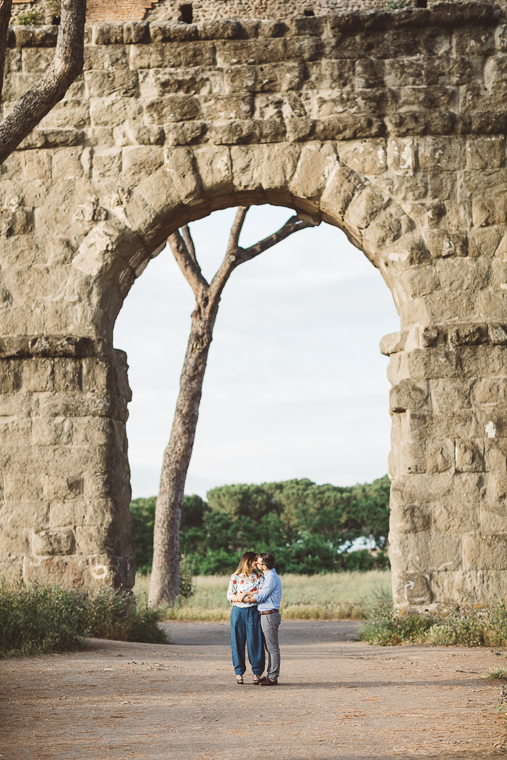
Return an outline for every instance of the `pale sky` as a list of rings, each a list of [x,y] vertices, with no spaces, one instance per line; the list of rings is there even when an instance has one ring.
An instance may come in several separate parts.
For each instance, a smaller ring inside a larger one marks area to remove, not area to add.
[[[224,484],[268,482],[307,477],[318,483],[346,485],[370,481],[385,474],[390,443],[389,386],[386,376],[388,359],[380,354],[379,343],[382,335],[399,330],[399,319],[389,290],[380,275],[361,252],[354,248],[340,230],[324,224],[317,228],[304,230],[235,270],[223,293],[208,362],[195,445],[185,492],[205,495],[208,489]],[[115,347],[127,351],[133,399],[127,426],[133,497],[156,495],[163,453],[169,437],[194,298],[168,247],[147,268],[134,285],[117,320],[114,336]],[[204,275],[210,279],[222,259],[235,210],[229,208],[190,225]],[[293,212],[287,209],[263,206],[250,209],[240,243],[248,246],[279,228]]]

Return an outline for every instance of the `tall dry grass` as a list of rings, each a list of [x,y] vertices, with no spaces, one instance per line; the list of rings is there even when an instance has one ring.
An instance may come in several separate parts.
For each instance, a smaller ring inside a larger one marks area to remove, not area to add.
[[[389,570],[373,570],[365,572],[353,572],[331,573],[310,576],[289,574],[281,576],[283,586],[282,615],[284,619],[366,619],[367,609],[376,598],[391,599],[391,575]],[[229,619],[231,606],[226,597],[229,578],[225,576],[198,576],[194,577],[195,591],[191,597],[172,607],[166,608],[163,614],[163,620],[206,621],[224,621]],[[149,587],[149,576],[138,576],[134,590],[136,594],[147,592]]]

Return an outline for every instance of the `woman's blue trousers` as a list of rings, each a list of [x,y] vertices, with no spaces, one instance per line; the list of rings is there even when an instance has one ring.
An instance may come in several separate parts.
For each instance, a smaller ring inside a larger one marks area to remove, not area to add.
[[[265,667],[265,658],[259,614],[256,606],[243,608],[233,605],[231,613],[231,637],[232,659],[236,675],[242,675],[246,672],[245,651],[245,644],[248,649],[248,658],[254,674],[261,676]]]

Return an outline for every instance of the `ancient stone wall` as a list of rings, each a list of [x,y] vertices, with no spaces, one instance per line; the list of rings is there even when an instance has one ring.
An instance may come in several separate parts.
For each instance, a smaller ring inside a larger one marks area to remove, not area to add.
[[[113,0],[87,0],[87,19],[89,23],[108,22],[117,23],[147,20],[182,21],[187,23],[221,19],[244,19],[249,18],[285,20],[303,16],[319,16],[343,10],[360,10],[385,7],[386,0],[316,0]],[[20,15],[36,8],[40,11],[39,23],[51,24],[55,11],[55,0],[13,0],[13,24]],[[416,0],[405,0],[407,6],[418,5]],[[424,4],[428,0],[418,0]]]
[[[400,604],[427,604],[449,600],[485,601],[507,596],[507,183],[506,149],[507,27],[501,10],[478,3],[406,11],[355,13],[285,21],[210,21],[194,24],[161,22],[97,25],[87,31],[86,69],[61,102],[1,169],[0,332],[0,569],[11,577],[91,584],[132,582],[128,468],[125,429],[128,390],[125,355],[112,349],[113,324],[131,286],[176,227],[220,208],[249,203],[283,205],[341,228],[381,272],[400,313],[401,332],[384,340],[382,350],[391,357],[393,436],[389,470],[393,479],[391,543],[395,597]],[[3,107],[4,113],[50,62],[57,29],[13,29]]]

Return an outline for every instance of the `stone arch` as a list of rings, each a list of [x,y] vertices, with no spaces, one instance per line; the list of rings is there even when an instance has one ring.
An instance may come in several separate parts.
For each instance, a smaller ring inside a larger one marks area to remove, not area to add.
[[[352,244],[362,251],[383,276],[407,325],[409,316],[402,308],[407,298],[400,274],[408,268],[423,264],[430,259],[430,254],[414,221],[388,193],[342,163],[335,142],[314,141],[306,144],[251,145],[232,148],[180,148],[173,151],[166,162],[127,193],[120,187],[117,194],[125,193],[122,205],[109,210],[108,219],[94,226],[82,242],[72,262],[73,268],[92,283],[96,282],[112,294],[109,300],[111,315],[105,320],[101,309],[97,328],[104,339],[111,341],[113,325],[122,303],[134,281],[164,245],[168,235],[184,224],[203,217],[216,210],[243,204],[261,205],[266,203],[288,207],[319,222],[324,221],[343,230]]]
[[[281,204],[339,226],[379,269],[395,297],[402,330],[382,340],[382,351],[390,356],[391,408],[393,417],[391,554],[396,602],[411,605],[456,600],[480,602],[507,596],[507,255],[505,104],[505,21],[502,9],[479,2],[386,12],[347,13],[285,20],[205,20],[196,24],[157,22],[95,25],[87,30],[85,72],[60,103],[0,169],[0,571],[8,576],[88,585],[132,581],[128,472],[125,430],[129,393],[125,356],[110,343],[114,320],[131,285],[174,226],[238,202]],[[57,27],[12,29],[3,96],[6,110],[50,62]]]

